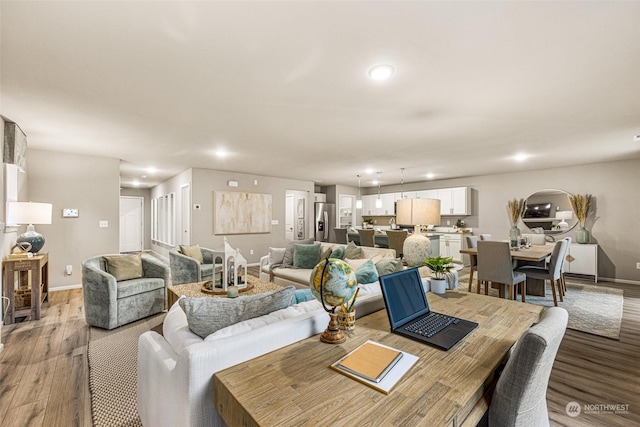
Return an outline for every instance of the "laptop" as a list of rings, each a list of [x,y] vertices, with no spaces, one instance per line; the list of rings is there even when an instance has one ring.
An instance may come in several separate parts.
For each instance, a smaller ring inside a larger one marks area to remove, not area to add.
[[[427,299],[423,288],[422,281],[417,268],[413,268],[381,276],[379,280],[391,327],[391,332],[413,339],[444,350],[449,350],[479,325],[474,322],[430,311]]]

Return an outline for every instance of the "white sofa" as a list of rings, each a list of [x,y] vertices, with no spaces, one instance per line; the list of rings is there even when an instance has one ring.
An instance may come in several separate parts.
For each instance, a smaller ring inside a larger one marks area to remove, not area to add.
[[[260,258],[260,279],[285,286],[292,285],[298,288],[308,288],[312,271],[312,269],[304,269],[284,267],[277,267],[272,269],[269,263],[269,256],[267,255]],[[374,259],[374,263],[383,258],[396,258],[396,253],[394,249],[367,247],[361,247],[364,258]],[[323,251],[330,247],[334,248],[339,246],[344,247],[347,245],[334,243],[320,242]]]
[[[188,328],[186,316],[178,303],[170,308],[163,325],[163,335],[150,331],[141,335],[138,343],[137,400],[140,417],[145,427],[206,426],[225,426],[215,409],[213,397],[213,376],[216,372],[286,346],[324,331],[329,321],[328,315],[317,300],[311,300],[256,318],[245,321],[220,330],[203,339],[191,332]],[[384,304],[378,282],[361,286],[356,305],[356,315],[360,317],[383,308]]]

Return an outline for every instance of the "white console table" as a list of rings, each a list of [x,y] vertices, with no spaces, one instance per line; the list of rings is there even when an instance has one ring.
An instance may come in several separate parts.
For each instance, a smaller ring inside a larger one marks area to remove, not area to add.
[[[565,263],[565,274],[572,274],[592,276],[596,284],[598,280],[598,244],[584,244],[572,243],[570,246],[567,261],[572,260]]]

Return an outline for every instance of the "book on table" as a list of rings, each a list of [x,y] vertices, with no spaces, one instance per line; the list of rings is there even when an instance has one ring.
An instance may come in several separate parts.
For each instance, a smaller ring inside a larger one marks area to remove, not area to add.
[[[343,374],[385,393],[388,393],[391,389],[410,368],[417,361],[418,357],[413,355],[384,345],[371,340],[369,340],[333,364],[332,363],[331,368]]]

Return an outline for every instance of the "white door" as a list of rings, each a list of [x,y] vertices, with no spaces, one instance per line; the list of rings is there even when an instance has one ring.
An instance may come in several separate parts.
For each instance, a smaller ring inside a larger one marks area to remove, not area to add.
[[[295,214],[294,209],[294,194],[286,194],[285,203],[285,238],[289,240],[294,240],[294,223],[295,217],[294,219]]]
[[[191,200],[190,185],[186,184],[181,187],[181,225],[180,244],[185,245],[190,245],[191,217]]]
[[[143,250],[143,197],[121,196],[120,201],[120,252],[131,252]]]

